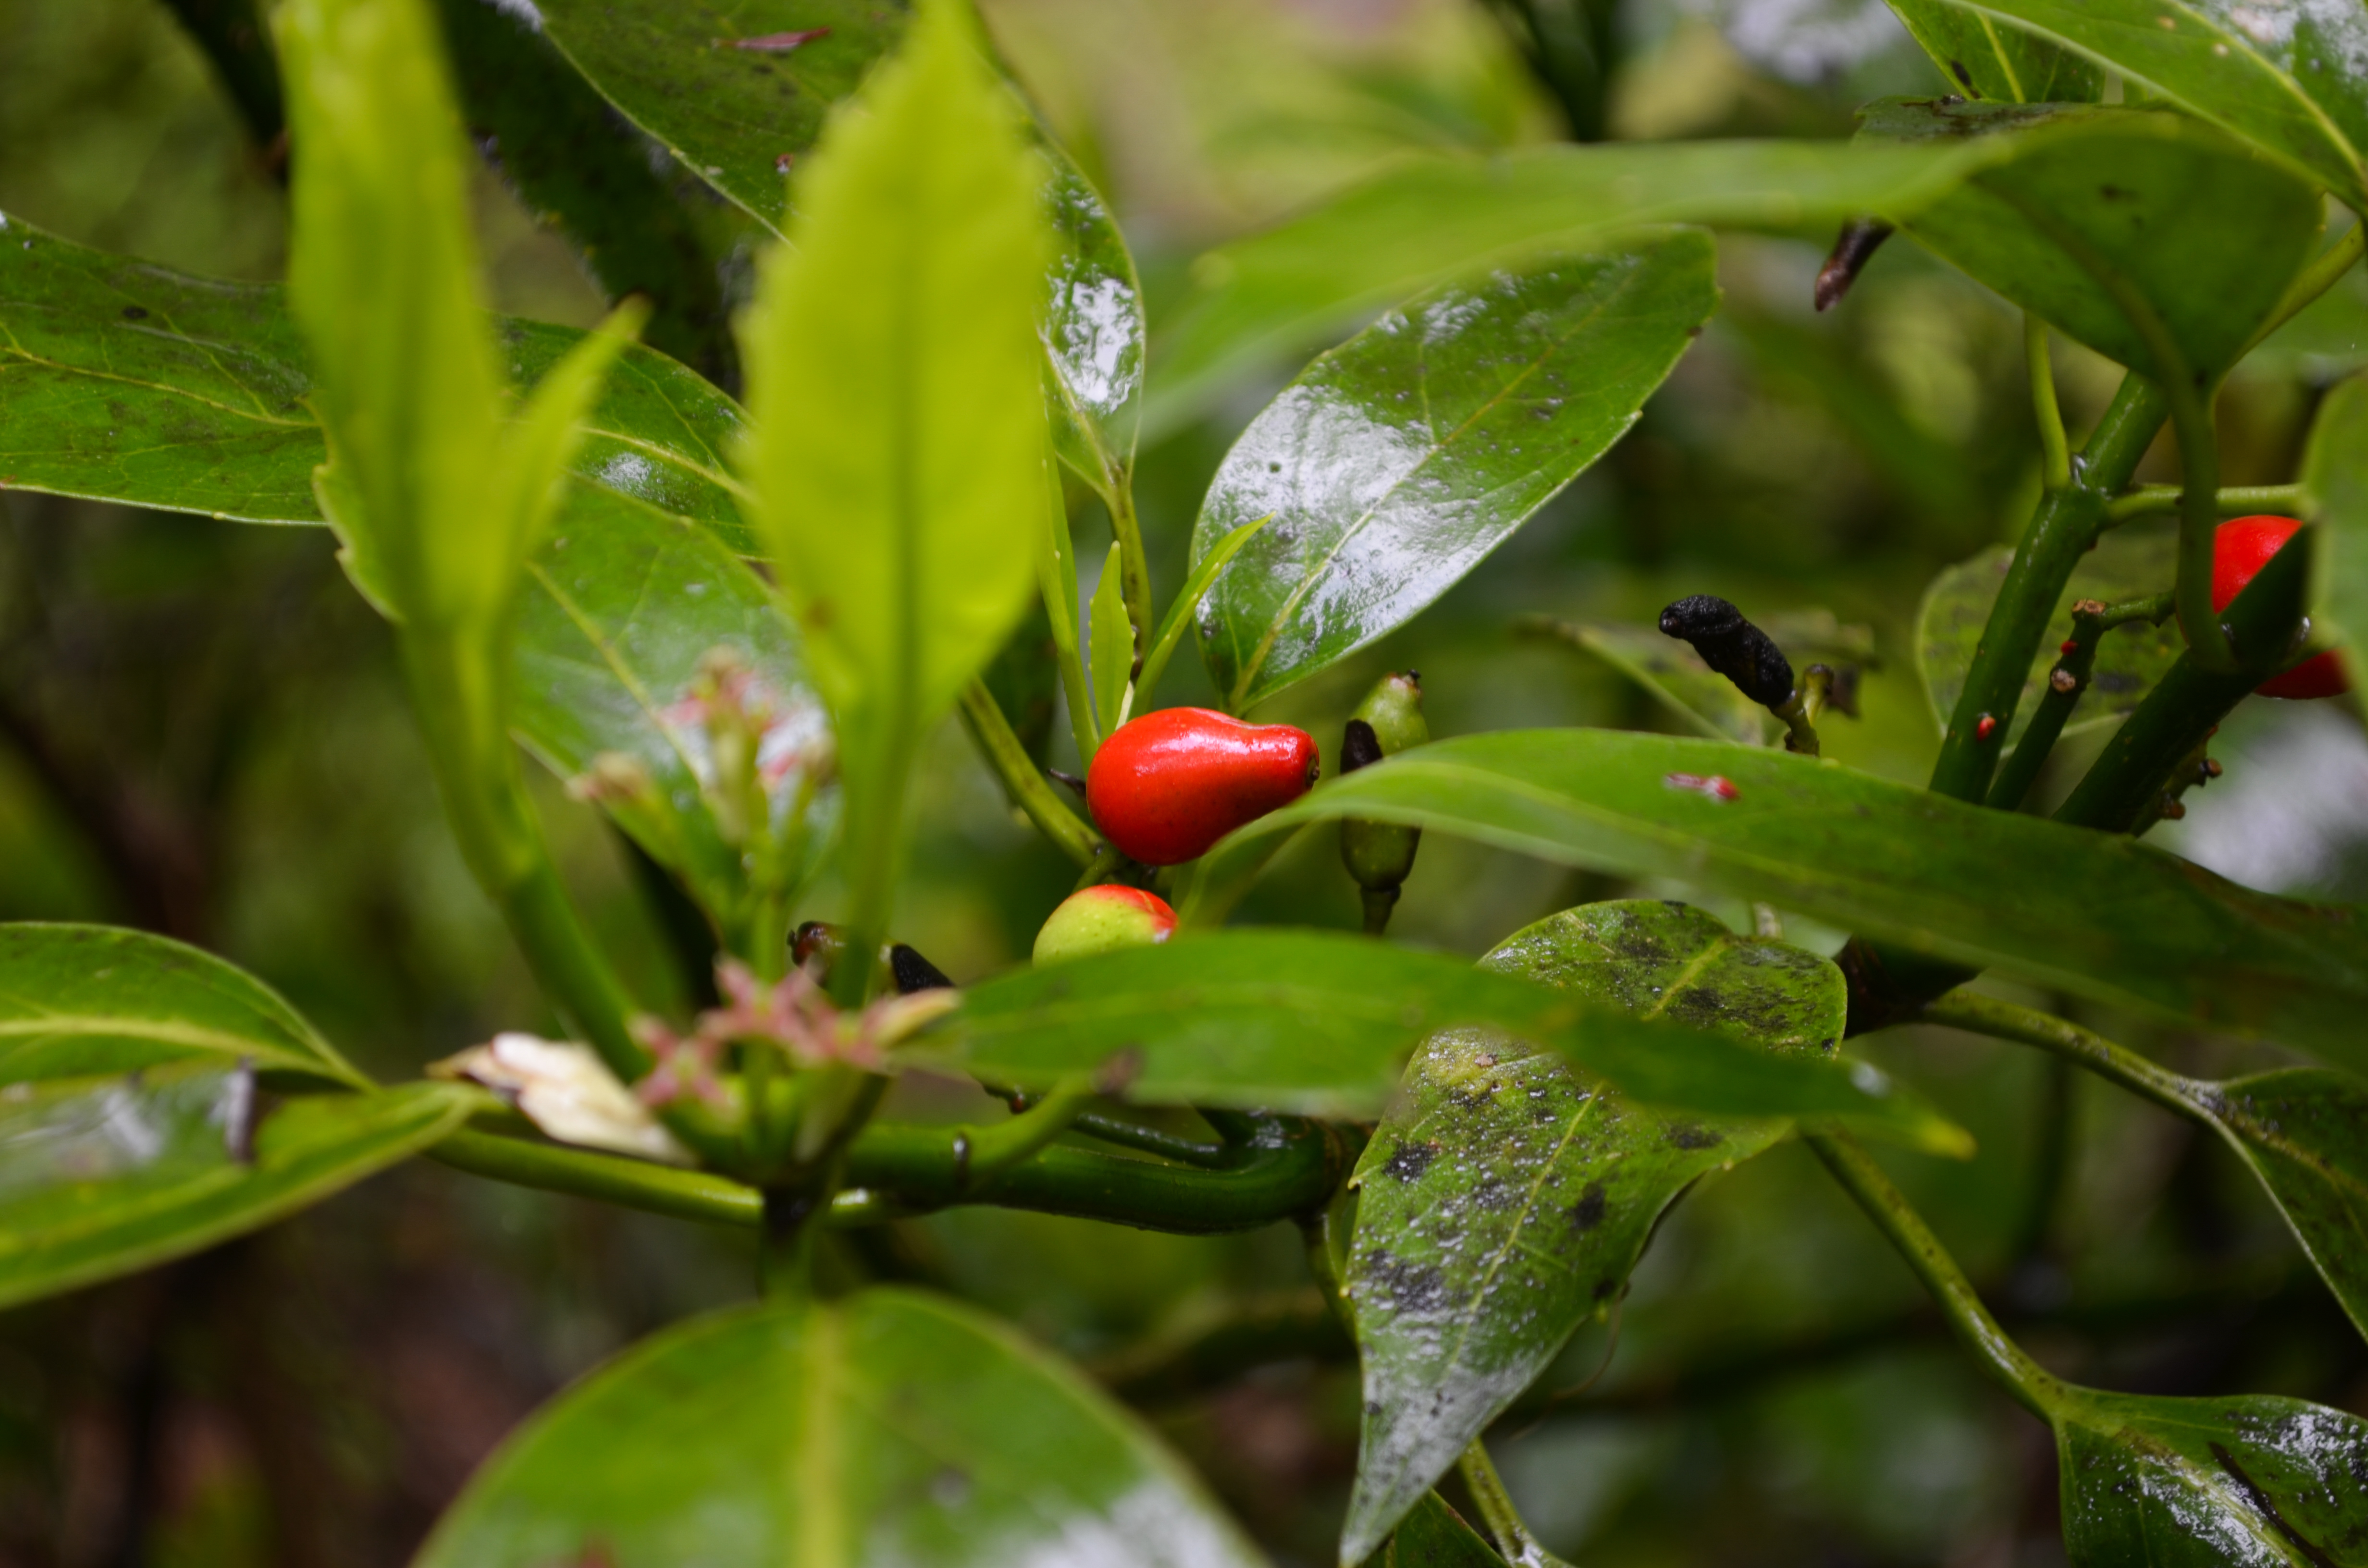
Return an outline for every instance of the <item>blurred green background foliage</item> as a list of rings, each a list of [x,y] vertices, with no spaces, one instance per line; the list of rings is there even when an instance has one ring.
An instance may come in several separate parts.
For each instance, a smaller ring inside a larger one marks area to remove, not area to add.
[[[324,530],[245,528],[15,492],[0,494],[0,919],[120,920],[203,943],[277,984],[366,1068],[392,1077],[504,1028],[552,1022],[445,832],[381,626],[345,585]],[[0,1316],[0,1565],[394,1564],[481,1458],[541,1398],[635,1335],[751,1290],[743,1240],[410,1165],[275,1230],[154,1274]],[[1920,783],[1938,744],[1910,641],[1923,585],[1941,568],[2014,535],[2040,486],[2016,312],[1903,243],[1885,249],[1839,311],[1816,314],[1809,289],[1830,234],[1724,242],[1721,314],[1621,445],[1430,612],[1259,712],[1311,729],[1332,763],[1346,710],[1383,669],[1421,669],[1434,735],[1547,723],[1668,728],[1651,700],[1582,651],[1520,632],[1521,617],[1642,623],[1679,593],[1718,592],[1759,616],[1820,607],[1873,631],[1859,719],[1825,726],[1829,756]],[[1509,1484],[1550,1546],[1593,1562],[2001,1564],[2060,1562],[2049,1443],[1955,1355],[1907,1274],[1798,1145],[1694,1190],[1666,1223],[1611,1324],[1584,1332],[1498,1439]],[[1611,19],[1618,68],[1600,102],[1559,100],[1483,0],[985,0],[1010,64],[1122,216],[1158,317],[1195,254],[1417,150],[1485,149],[1560,137],[1591,116],[1614,138],[1846,136],[1859,101],[1943,86],[1882,5],[1820,0],[1627,0]],[[1907,1031],[1875,1043],[1877,1059],[1951,1108],[1981,1142],[1971,1163],[1885,1159],[2034,1351],[2079,1380],[2158,1392],[2275,1392],[2368,1411],[2368,1357],[2248,1176],[2199,1131],[2026,1051]],[[1283,1562],[1327,1562],[1355,1457],[1358,1386],[1345,1346],[1323,1329],[1293,1233],[1197,1241],[981,1209],[837,1244],[840,1274],[927,1279],[1008,1312],[1138,1400]],[[0,208],[72,239],[204,274],[272,279],[285,256],[284,155],[160,0],[0,0]],[[2330,896],[2368,889],[2368,750],[2348,721],[2252,703],[2220,742],[2229,777],[2192,799],[2176,843],[2242,881]],[[1074,870],[1014,813],[951,723],[931,739],[902,937],[961,980],[1019,960]],[[2287,481],[2318,389],[2368,360],[2368,285],[2357,272],[2240,370],[2221,404],[2226,483]],[[1471,955],[1556,908],[1644,890],[1436,838],[1407,883],[1394,937]],[[606,941],[647,995],[682,995],[645,884],[593,811],[539,779],[556,846]],[[475,208],[497,308],[580,326],[603,310],[580,257],[506,187],[491,138]],[[1247,386],[1144,451],[1137,490],[1158,583],[1172,594],[1207,478],[1278,381]],[[1355,928],[1358,892],[1317,834],[1259,888],[1243,918]],[[2272,1061],[2268,1051],[2111,1021],[2178,1070],[2215,1076]],[[724,299],[746,293],[746,222],[681,184],[689,223],[725,252]],[[2116,372],[2061,343],[2058,370],[2075,434],[2102,409]],[[1197,660],[1177,660],[1158,703],[1210,700]],[[1079,492],[1079,558],[1100,560],[1108,525]],[[907,1109],[971,1110],[947,1085],[915,1085]]]

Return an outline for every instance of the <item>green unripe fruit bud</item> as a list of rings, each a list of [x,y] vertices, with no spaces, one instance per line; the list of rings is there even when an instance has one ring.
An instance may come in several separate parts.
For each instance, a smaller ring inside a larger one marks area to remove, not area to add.
[[[1105,884],[1076,892],[1055,909],[1040,931],[1033,948],[1034,963],[1041,965],[1124,949],[1165,943],[1173,933],[1178,920],[1173,909],[1154,892],[1116,884]]]
[[[1340,769],[1345,775],[1429,740],[1421,708],[1422,693],[1417,671],[1385,676],[1364,699],[1349,720],[1341,751]],[[1369,925],[1378,911],[1383,919],[1413,866],[1421,833],[1418,828],[1351,819],[1342,821],[1340,841],[1343,865],[1367,893]]]

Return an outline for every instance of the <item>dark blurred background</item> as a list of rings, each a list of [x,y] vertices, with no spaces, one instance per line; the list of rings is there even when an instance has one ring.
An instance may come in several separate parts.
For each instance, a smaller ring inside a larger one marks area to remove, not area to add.
[[[10,492],[0,495],[0,918],[126,921],[202,944],[262,974],[367,1067],[388,1077],[547,1013],[445,835],[380,625],[345,585],[322,531],[251,528]],[[479,1458],[543,1397],[634,1336],[752,1290],[741,1238],[486,1184],[424,1165],[383,1176],[290,1224],[145,1277],[0,1316],[0,1566],[388,1565],[403,1562]],[[1663,711],[1588,653],[1516,634],[1524,614],[1639,623],[1679,592],[1718,591],[1757,614],[1824,607],[1873,632],[1861,721],[1827,723],[1830,755],[1920,783],[1937,741],[1912,642],[1920,592],[1937,569],[2015,535],[2039,486],[2016,314],[1902,243],[1884,251],[1842,309],[1820,318],[1808,297],[1827,234],[1725,242],[1723,314],[1622,445],[1417,623],[1269,705],[1334,748],[1347,709],[1383,669],[1420,667],[1436,734],[1545,723],[1665,727]],[[2060,1562],[2047,1438],[1954,1356],[1908,1277],[1804,1152],[1785,1147],[1691,1192],[1663,1226],[1623,1305],[1580,1335],[1496,1443],[1512,1489],[1548,1543],[1589,1563],[1999,1564]],[[1881,5],[1848,0],[1570,0],[1610,40],[1609,90],[1524,58],[1517,8],[1468,0],[985,0],[1006,53],[1123,215],[1157,311],[1198,249],[1299,207],[1411,150],[1482,149],[1565,137],[1843,136],[1864,98],[1944,85]],[[1972,1162],[1885,1158],[2041,1358],[2080,1379],[2157,1392],[2277,1392],[2368,1412],[2368,1355],[2248,1176],[2193,1128],[2012,1047],[1911,1031],[1866,1043],[1976,1133]],[[841,1246],[838,1273],[925,1279],[998,1309],[1102,1374],[1191,1457],[1281,1563],[1328,1564],[1356,1447],[1356,1369],[1321,1324],[1293,1232],[1194,1241],[979,1210]],[[0,0],[0,209],[76,240],[203,274],[274,278],[287,238],[279,147],[160,0]],[[2368,748],[2350,717],[2255,700],[2221,737],[2226,773],[2161,840],[2255,886],[2356,898],[2368,873]],[[903,935],[962,980],[1019,960],[1072,871],[1020,825],[951,725],[935,739]],[[2285,482],[2319,389],[2368,359],[2368,297],[2359,273],[2238,372],[2222,403],[2228,483]],[[1642,890],[1433,837],[1406,891],[1393,937],[1472,954],[1561,906]],[[530,215],[489,166],[475,195],[491,291],[502,310],[587,325],[603,302],[564,236]],[[604,938],[651,995],[679,995],[655,920],[609,832],[552,785],[544,793],[552,836]],[[1162,433],[1142,460],[1141,500],[1161,590],[1174,591],[1203,484],[1275,383],[1237,387],[1204,422]],[[1326,841],[1282,863],[1243,917],[1354,927],[1358,900]],[[2275,1059],[2273,1051],[2094,1017],[2181,1071],[2218,1074]],[[2067,416],[2094,418],[2117,380],[2112,366],[2060,349]],[[690,222],[746,247],[745,224],[710,202]],[[1193,661],[1177,662],[1164,701],[1210,696]],[[1099,561],[1107,524],[1080,509],[1079,558]],[[1830,949],[1841,936],[1793,922],[1793,938]]]

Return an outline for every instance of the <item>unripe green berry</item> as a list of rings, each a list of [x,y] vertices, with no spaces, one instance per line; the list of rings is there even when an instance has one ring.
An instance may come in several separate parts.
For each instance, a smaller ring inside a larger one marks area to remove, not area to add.
[[[1344,775],[1429,740],[1421,708],[1422,693],[1417,671],[1383,676],[1353,712],[1344,736],[1339,765]],[[1368,894],[1386,895],[1383,910],[1411,870],[1419,843],[1420,829],[1348,818],[1341,823],[1341,854],[1344,866]]]
[[[1117,884],[1103,884],[1074,892],[1054,910],[1040,931],[1033,948],[1034,963],[1041,965],[1124,949],[1165,943],[1173,933],[1178,920],[1173,909],[1154,892]]]

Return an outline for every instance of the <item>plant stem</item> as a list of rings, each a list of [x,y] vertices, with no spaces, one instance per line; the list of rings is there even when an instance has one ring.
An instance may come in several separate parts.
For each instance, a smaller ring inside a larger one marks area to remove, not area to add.
[[[1475,1437],[1460,1458],[1456,1465],[1502,1555],[1515,1568],[1566,1568],[1562,1560],[1546,1551],[1537,1541],[1520,1517],[1481,1439]]]
[[[2090,599],[2077,602],[2073,610],[2073,632],[2055,665],[2050,671],[2048,687],[2015,749],[2000,767],[1987,801],[1992,808],[2018,810],[2061,734],[2064,726],[2088,689],[2099,644],[2104,631],[2140,619],[2157,623],[2172,612],[2171,596],[2166,594],[2109,607]]]
[[[1360,888],[1363,934],[1378,937],[1385,933],[1402,892],[1400,888]]]
[[[950,1207],[985,1205],[1072,1216],[1182,1234],[1224,1233],[1303,1217],[1321,1208],[1354,1163],[1360,1141],[1351,1133],[1310,1122],[1279,1119],[1268,1143],[1230,1149],[1222,1166],[1199,1168],[1131,1158],[1056,1143],[1030,1153],[985,1181],[970,1181],[945,1129],[875,1122],[854,1138],[837,1175],[846,1185],[830,1202],[827,1221],[834,1226],[868,1223]],[[492,1179],[598,1199],[679,1218],[745,1227],[761,1224],[766,1195],[754,1187],[716,1176],[682,1171],[617,1155],[463,1131],[436,1147],[434,1158]]]
[[[1930,786],[1936,792],[1977,802],[1987,795],[2029,670],[2074,567],[2093,543],[2109,499],[2122,492],[2169,413],[2168,399],[2142,377],[2126,378],[2072,470],[2071,483],[2043,496],[1994,606],[1948,727]],[[1986,716],[1995,721],[1985,738],[1980,722]]]
[[[1057,794],[1026,752],[985,682],[973,678],[960,695],[958,710],[979,752],[1030,821],[1058,847],[1083,867],[1093,862],[1099,848],[1099,837]]]
[[[2287,659],[2302,628],[2315,529],[2299,530],[2247,585],[2215,622],[2214,634],[2238,661],[2233,671],[2207,669],[2191,647],[2112,737],[2104,752],[2055,814],[2056,821],[2115,832],[2128,832],[2156,801],[2173,770],[2204,741],[2231,709]]]
[[[2271,334],[2335,285],[2368,251],[2368,218],[2359,221],[2325,251],[2310,262],[2297,275],[2269,320],[2255,331],[2237,358],[2239,362]]]
[[[2235,487],[2223,487],[2215,493],[2215,509],[2223,517],[2236,517],[2261,511],[2297,512],[2304,503],[2303,489],[2296,484]],[[2183,506],[2184,488],[2177,485],[2143,485],[2131,490],[2108,504],[2105,521],[2110,528],[2138,517],[2178,512]]]
[[[1205,1167],[1222,1167],[1231,1159],[1225,1145],[1185,1137],[1109,1112],[1083,1108],[1072,1119],[1069,1130],[1097,1141],[1155,1154],[1185,1164]],[[1040,1096],[990,1085],[986,1093],[1009,1104],[1015,1111],[1025,1111],[1038,1102]]]
[[[1044,533],[1037,562],[1040,593],[1053,633],[1073,737],[1082,765],[1089,766],[1099,741],[1083,665],[1077,598],[1077,577],[1059,460],[1048,458]]]
[[[2061,1018],[2005,1001],[1960,989],[1930,1004],[1922,1014],[1930,1021],[1998,1039],[2036,1047],[2077,1063],[2164,1108],[2192,1119],[2200,1119],[2195,1101],[2206,1085],[2171,1072],[2108,1040]]]
[[[2069,485],[2072,478],[2068,443],[2053,376],[2046,324],[2035,314],[2024,312],[2025,345],[2032,399],[2043,451],[2043,480],[2045,491],[2060,491]]]
[[[2188,656],[2207,671],[2226,672],[2237,667],[2237,660],[2212,601],[2214,558],[2219,516],[2217,502],[2219,457],[2210,405],[2218,390],[2198,391],[2180,371],[2158,383],[2170,400],[2171,418],[2179,443],[2182,473],[2175,593],[2179,622],[2188,643]]]
[[[1129,483],[1121,481],[1113,483],[1104,496],[1110,512],[1113,535],[1121,554],[1121,590],[1132,626],[1134,646],[1133,665],[1135,675],[1142,671],[1156,626],[1146,552]]]
[[[1809,1135],[1805,1140],[1900,1254],[1932,1295],[1955,1333],[1990,1377],[2028,1411],[2046,1421],[2065,1397],[2065,1384],[2033,1362],[2003,1331],[1980,1301],[1975,1289],[1890,1179],[1857,1142],[1844,1133]]]

